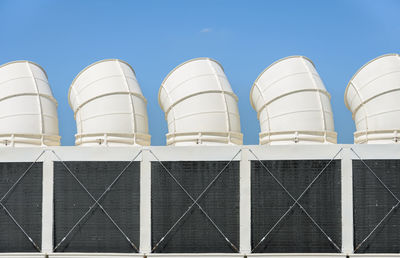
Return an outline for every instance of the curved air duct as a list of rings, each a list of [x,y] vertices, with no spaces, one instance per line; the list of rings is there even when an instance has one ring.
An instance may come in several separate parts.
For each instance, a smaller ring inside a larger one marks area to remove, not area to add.
[[[109,59],[97,62],[87,67],[79,73],[72,83],[69,92],[69,103],[74,112],[77,125],[77,131],[75,144],[81,146],[115,146],[138,145],[150,145],[150,136],[148,133],[148,120],[146,106],[147,102],[142,93],[133,69],[128,63],[117,59]]]
[[[313,64],[308,58],[301,56],[292,56],[277,61],[264,70],[255,81],[250,93],[250,99],[252,107],[257,111],[260,123],[261,133],[259,134],[260,144],[268,144],[272,145],[287,144],[310,144],[323,143],[328,144],[337,142],[337,135],[334,129],[334,125],[330,102],[330,97]]]
[[[222,66],[216,61],[209,58],[196,58],[183,63],[170,72],[164,80],[159,91],[159,104],[165,113],[165,117],[168,123],[167,145],[222,145],[226,144],[235,145],[241,145],[243,137],[240,128],[240,120],[237,103],[238,99],[232,90],[228,80],[225,75]]]
[[[57,103],[52,94],[45,71],[38,65],[29,61],[15,61],[0,66],[0,146],[51,146],[60,145],[60,139],[58,127],[57,108]]]
[[[347,108],[351,111],[357,130],[354,134],[354,143],[359,144],[382,144],[399,143],[400,123],[400,58],[399,54],[387,54],[374,59],[369,62],[359,69],[349,82],[345,92],[345,103]]]

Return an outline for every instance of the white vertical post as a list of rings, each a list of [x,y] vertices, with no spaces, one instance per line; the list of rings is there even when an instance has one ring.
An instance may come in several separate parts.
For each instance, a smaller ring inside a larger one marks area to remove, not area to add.
[[[343,152],[341,166],[341,199],[342,207],[341,205],[342,225],[342,252],[346,254],[350,254],[354,253],[353,238],[353,186],[352,163],[352,157],[350,147],[343,148]]]
[[[240,168],[240,252],[243,254],[247,254],[251,252],[251,164],[249,158],[249,149],[242,149],[241,155]]]
[[[54,166],[52,158],[53,157],[51,151],[47,150],[43,155],[43,162],[42,185],[42,239],[41,248],[43,253],[53,253],[53,191],[54,179],[53,181],[54,173]]]
[[[151,252],[151,163],[150,154],[148,149],[143,148],[142,154],[142,159],[140,165],[140,246],[139,248],[141,253],[147,254]]]

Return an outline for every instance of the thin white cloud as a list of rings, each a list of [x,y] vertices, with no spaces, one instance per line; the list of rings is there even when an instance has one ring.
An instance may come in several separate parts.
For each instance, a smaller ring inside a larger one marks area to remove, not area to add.
[[[208,33],[212,31],[212,29],[210,28],[204,28],[199,32],[204,33]]]

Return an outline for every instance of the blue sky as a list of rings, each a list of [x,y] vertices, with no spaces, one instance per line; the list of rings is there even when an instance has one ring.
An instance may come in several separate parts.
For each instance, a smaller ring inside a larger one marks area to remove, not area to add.
[[[352,75],[366,62],[382,54],[400,52],[400,1],[393,0],[295,1],[225,1],[219,0],[183,1],[149,1],[97,0],[93,1],[29,0],[0,0],[0,64],[21,59],[36,62],[47,71],[54,95],[59,104],[58,109],[60,132],[63,145],[74,145],[74,136],[76,129],[73,113],[68,104],[67,93],[72,80],[86,66],[98,60],[109,58],[119,58],[131,64],[135,70],[144,95],[148,101],[149,127],[153,145],[165,145],[166,121],[157,101],[158,89],[165,76],[177,65],[189,59],[206,56],[218,60],[223,66],[234,91],[238,96],[244,144],[258,144],[259,123],[249,101],[250,88],[260,72],[274,61],[290,55],[305,55],[313,61],[332,98],[335,126],[338,136],[338,143],[352,143],[355,129],[351,114],[346,108],[343,101],[345,88]]]

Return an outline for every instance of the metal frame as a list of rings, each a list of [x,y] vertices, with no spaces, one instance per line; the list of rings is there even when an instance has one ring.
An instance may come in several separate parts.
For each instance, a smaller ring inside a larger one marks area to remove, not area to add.
[[[328,166],[336,159],[338,155],[342,152],[343,148],[341,148],[329,161],[320,171],[302,192],[299,196],[295,198],[292,194],[272,172],[258,157],[251,149],[250,153],[254,156],[264,169],[273,179],[290,198],[294,201],[275,223],[267,232],[251,251],[253,253],[264,241],[276,227],[289,213],[296,205],[300,208],[305,215],[310,219],[313,224],[327,239],[334,247],[337,250],[341,253],[341,249],[338,246],[333,240],[323,229],[307,211],[299,202],[300,200],[308,191],[320,177],[325,171]]]
[[[139,250],[137,247],[127,235],[109,214],[105,209],[100,203],[100,202],[104,197],[111,189],[120,178],[136,159],[140,155],[142,151],[140,150],[118,174],[116,178],[112,182],[111,184],[107,186],[106,190],[102,192],[102,194],[96,199],[90,192],[83,183],[82,183],[61,158],[53,149],[51,151],[57,159],[64,167],[75,180],[83,189],[90,197],[94,202],[89,208],[66,234],[56,245],[53,250],[54,253],[62,243],[67,240],[68,237],[88,214],[95,208],[99,207],[101,210],[111,222],[118,230],[129,243],[134,250],[139,254]]]
[[[42,253],[0,253],[0,257],[26,258],[31,257],[74,257],[81,258],[96,257],[100,258],[109,257],[119,258],[130,257],[206,257],[210,258],[219,257],[277,257],[281,258],[298,257],[313,257],[317,258],[340,257],[368,258],[377,257],[387,258],[392,257],[400,257],[400,254],[353,254],[353,240],[352,165],[352,160],[358,160],[357,156],[349,148],[353,148],[363,160],[374,159],[400,159],[400,145],[333,145],[306,145],[262,146],[257,145],[243,146],[212,146],[175,147],[165,146],[127,147],[54,147],[12,148],[8,147],[0,148],[0,162],[34,162],[37,156],[44,150],[46,151],[37,162],[43,162],[42,249]],[[336,153],[340,148],[344,148],[338,158],[342,164],[342,254],[307,254],[301,253],[282,254],[276,253],[250,254],[250,248],[251,222],[249,218],[251,210],[249,205],[251,184],[250,167],[250,162],[256,159],[249,153],[250,148],[255,152],[260,160],[277,160],[332,159],[332,153]],[[241,154],[234,159],[240,163],[240,254],[150,254],[151,248],[151,168],[150,161],[156,161],[149,152],[150,149],[161,161],[167,161],[224,160],[230,160],[237,151],[242,150]],[[135,154],[142,150],[142,154],[136,160],[141,162],[140,181],[141,185],[140,208],[140,239],[139,254],[132,253],[128,254],[116,253],[52,253],[53,245],[53,163],[56,159],[49,150],[54,150],[65,161],[130,161]]]
[[[156,244],[152,249],[151,252],[154,252],[164,240],[180,222],[193,208],[196,205],[200,210],[204,214],[208,220],[234,251],[238,253],[240,252],[238,248],[233,244],[215,222],[203,208],[199,203],[200,199],[206,194],[211,187],[220,177],[224,171],[228,168],[231,163],[241,152],[241,150],[238,151],[218,173],[213,179],[203,190],[195,199],[188,191],[176,178],[164,164],[158,158],[150,149],[150,152],[157,161],[162,167],[164,170],[190,199],[191,199],[192,203],[187,209]]]
[[[38,162],[41,157],[45,152],[46,151],[42,151],[29,166],[25,170],[11,186],[6,192],[6,193],[2,195],[0,199],[0,203],[1,209],[5,211],[7,215],[20,230],[25,236],[27,239],[34,247],[38,252],[42,252],[41,248],[38,245],[29,235],[26,231],[14,217],[12,214],[3,203],[4,199],[6,199],[12,192],[17,185],[22,181],[26,174],[30,172],[31,168]]]
[[[397,209],[400,204],[400,200],[398,196],[395,194],[393,192],[381,179],[371,168],[357,152],[352,148],[350,148],[350,149],[358,159],[367,169],[375,178],[386,191],[396,200],[396,204],[393,204],[392,208],[388,211],[374,227],[370,232],[360,243],[356,243],[356,248],[355,246],[354,252],[356,252],[360,247],[364,245],[364,243],[368,241],[368,240],[374,233],[384,222],[390,215],[393,211]]]

